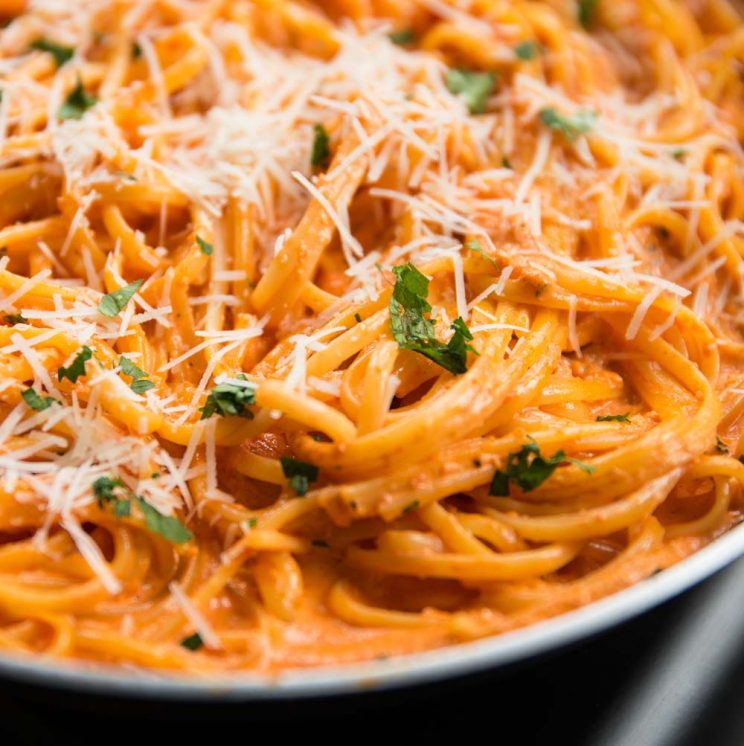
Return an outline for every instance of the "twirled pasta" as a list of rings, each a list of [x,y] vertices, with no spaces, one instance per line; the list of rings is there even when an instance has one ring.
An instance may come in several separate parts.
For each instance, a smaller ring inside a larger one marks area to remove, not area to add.
[[[679,562],[740,521],[742,503],[744,172],[744,24],[728,0],[580,2],[385,0],[84,0],[68,3],[0,2],[9,22],[0,33],[0,417],[0,649],[200,674],[326,665],[401,654],[516,629],[592,602]]]

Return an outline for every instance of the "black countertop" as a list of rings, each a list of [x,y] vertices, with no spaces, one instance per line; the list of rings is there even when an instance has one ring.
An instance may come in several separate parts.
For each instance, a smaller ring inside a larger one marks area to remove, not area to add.
[[[679,597],[634,620],[590,640],[510,668],[424,687],[326,700],[215,706],[140,702],[46,690],[9,681],[0,682],[0,732],[3,744],[66,745],[118,743],[125,738],[132,743],[161,743],[164,735],[174,744],[206,741],[206,746],[238,738],[238,743],[257,743],[257,739],[300,732],[308,742],[349,742],[381,734],[399,743],[401,735],[418,734],[417,746],[424,735],[459,736],[457,744],[470,737],[486,743],[555,744],[618,746],[742,746],[744,740],[744,578],[744,559]]]

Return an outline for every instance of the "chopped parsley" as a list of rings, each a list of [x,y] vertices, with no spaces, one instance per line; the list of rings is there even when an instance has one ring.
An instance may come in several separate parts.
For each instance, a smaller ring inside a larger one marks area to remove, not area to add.
[[[329,545],[327,541],[320,539],[313,539],[311,542],[312,546],[323,548],[329,548]]]
[[[625,413],[623,414],[611,415],[607,415],[597,416],[596,419],[597,422],[606,422],[615,421],[619,422],[630,423],[629,413]]]
[[[459,316],[450,326],[454,333],[446,345],[439,342],[434,335],[434,323],[424,315],[432,311],[427,299],[429,280],[411,263],[393,267],[396,281],[389,304],[391,332],[399,347],[420,353],[445,369],[455,374],[465,373],[467,369],[467,351],[478,354],[472,346],[468,344],[473,338],[465,322]]]
[[[317,480],[318,476],[318,467],[310,463],[290,457],[282,456],[280,460],[283,473],[288,480],[291,487],[299,496],[304,496],[307,492],[311,483]]]
[[[515,55],[520,59],[525,61],[534,59],[542,50],[541,44],[533,40],[526,40],[516,45],[514,48]]]
[[[572,140],[579,135],[585,134],[592,130],[596,119],[596,114],[588,110],[580,110],[573,116],[559,114],[554,108],[549,107],[541,110],[539,116],[542,123],[549,128],[559,132],[565,136],[568,140]]]
[[[51,54],[58,68],[62,66],[74,56],[74,48],[56,43],[46,39],[40,38],[31,43],[31,48]]]
[[[131,58],[136,59],[140,58],[143,54],[141,45],[136,41],[134,41],[131,46]]]
[[[254,414],[245,407],[255,404],[255,398],[256,388],[254,384],[247,382],[246,376],[241,373],[235,378],[248,383],[244,386],[228,382],[224,382],[214,387],[208,396],[201,410],[201,419],[207,419],[216,413],[221,416],[235,416],[252,419]]]
[[[92,350],[87,346],[83,346],[77,354],[70,365],[66,367],[62,366],[58,369],[58,382],[66,378],[74,384],[80,376],[86,375],[85,366],[86,362],[92,358]]]
[[[315,124],[313,128],[314,130],[314,137],[311,154],[311,165],[320,168],[327,168],[330,162],[331,157],[329,136],[327,131],[322,124]]]
[[[676,160],[680,161],[684,159],[686,152],[685,150],[680,148],[681,149],[675,149],[672,153],[672,157]]]
[[[508,157],[504,156],[502,158],[502,167],[513,171],[513,167]]]
[[[81,80],[78,76],[77,84],[64,101],[58,112],[59,118],[63,120],[72,119],[80,119],[88,109],[95,105],[98,100],[96,96],[85,91]]]
[[[96,479],[92,485],[93,493],[97,500],[99,507],[109,504],[113,506],[114,515],[118,518],[127,517],[131,515],[132,504],[136,504],[144,517],[147,529],[174,543],[180,544],[191,540],[194,535],[175,517],[162,514],[142,497],[127,489],[120,478],[112,478],[105,475]]]
[[[407,514],[414,511],[420,507],[420,502],[417,500],[415,500],[409,504],[403,509],[402,513]]]
[[[728,446],[726,444],[719,436],[716,436],[716,443],[715,447],[717,452],[725,454],[728,454],[729,452]]]
[[[204,644],[202,639],[199,633],[195,633],[183,639],[180,643],[181,646],[191,651],[195,651],[201,648]]]
[[[392,43],[402,46],[413,44],[416,39],[416,35],[413,29],[407,28],[388,33],[388,37]]]
[[[207,256],[211,256],[213,252],[213,245],[203,239],[197,235],[196,238],[196,242],[200,250],[203,254]]]
[[[119,365],[122,373],[133,378],[130,387],[136,394],[142,394],[155,387],[155,384],[149,380],[149,374],[141,369],[125,356],[120,356]]]
[[[140,279],[111,293],[104,295],[98,305],[98,311],[103,315],[110,318],[116,317],[126,306],[142,284],[143,280]]]
[[[21,393],[21,395],[26,404],[32,409],[38,411],[43,411],[50,407],[53,403],[59,403],[58,400],[48,396],[42,396],[31,387],[29,387]]]
[[[599,2],[599,0],[578,0],[578,20],[582,27],[589,29],[594,22],[596,10]]]
[[[465,248],[473,252],[479,254],[483,258],[493,264],[494,266],[498,266],[498,263],[490,256],[484,251],[479,242],[475,239],[469,239],[465,244]]]
[[[445,83],[450,92],[461,97],[471,114],[481,114],[485,112],[488,99],[494,88],[496,77],[493,72],[478,72],[470,71],[459,68],[452,68],[445,74]]]
[[[360,314],[358,312],[354,314],[354,318],[357,323],[361,323],[362,322],[362,318]]]
[[[5,322],[13,325],[20,324],[29,324],[29,321],[23,315],[19,313],[20,314],[9,314],[4,316]]]
[[[565,462],[571,462],[590,474],[594,472],[594,467],[572,458],[567,458],[563,450],[558,451],[551,457],[546,459],[540,452],[539,445],[530,437],[530,441],[522,446],[519,451],[508,453],[506,470],[496,470],[489,491],[489,495],[505,497],[509,495],[509,484],[510,480],[516,483],[525,493],[537,488],[551,476],[558,466]]]

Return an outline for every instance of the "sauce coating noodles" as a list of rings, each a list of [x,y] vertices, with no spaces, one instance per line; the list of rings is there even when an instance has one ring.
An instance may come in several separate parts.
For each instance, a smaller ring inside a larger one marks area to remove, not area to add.
[[[6,2],[0,4],[8,22],[0,36],[0,650],[199,674],[337,664],[434,648],[531,625],[637,583],[690,555],[740,521],[742,502],[744,175],[744,24],[736,5],[725,0],[514,1],[492,0],[89,0]]]

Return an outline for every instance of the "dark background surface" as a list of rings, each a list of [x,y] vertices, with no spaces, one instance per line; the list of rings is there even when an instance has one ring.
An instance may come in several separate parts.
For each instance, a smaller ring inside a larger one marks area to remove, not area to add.
[[[418,735],[411,746],[419,746],[424,738],[462,743],[471,739],[490,744],[600,744],[604,746],[741,746],[744,742],[744,561],[740,561],[692,590],[645,615],[590,640],[511,668],[426,687],[326,700],[211,706],[139,702],[42,689],[9,681],[0,681],[0,736],[2,744],[115,744],[126,738],[128,743],[224,743],[257,744],[260,740],[275,744],[299,732],[303,743],[363,743],[372,736],[399,743],[402,736]]]

